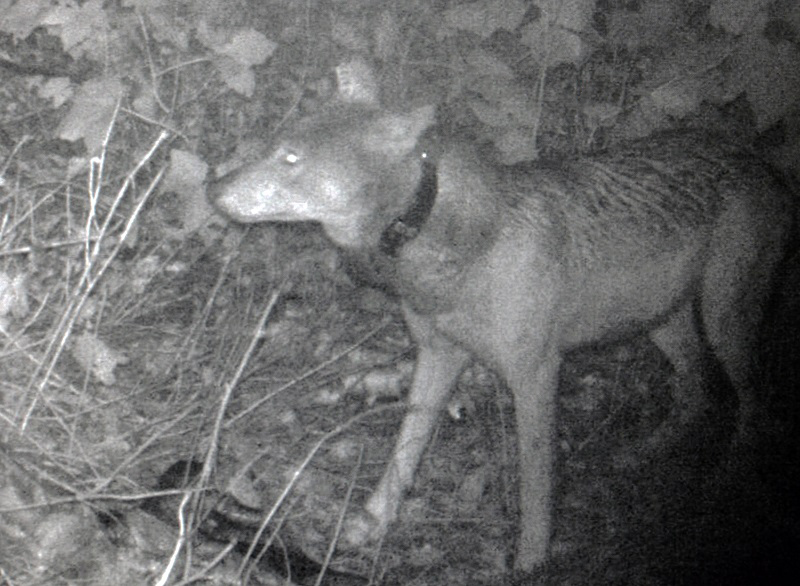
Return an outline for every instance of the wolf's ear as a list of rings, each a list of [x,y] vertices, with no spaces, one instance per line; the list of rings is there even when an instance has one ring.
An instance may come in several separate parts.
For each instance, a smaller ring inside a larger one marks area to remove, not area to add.
[[[358,57],[339,65],[335,69],[337,89],[336,99],[342,103],[357,104],[372,106],[376,108],[380,107],[379,87],[373,69],[363,58]]]
[[[371,152],[379,152],[391,157],[403,157],[415,149],[420,137],[435,121],[435,106],[427,105],[415,109],[410,112],[402,114],[390,113],[378,117],[368,127],[362,140],[365,149]]]

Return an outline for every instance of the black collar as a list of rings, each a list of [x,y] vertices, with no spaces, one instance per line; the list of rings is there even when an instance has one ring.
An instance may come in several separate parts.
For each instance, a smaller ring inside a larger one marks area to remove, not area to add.
[[[408,209],[400,216],[391,222],[381,235],[379,246],[381,252],[392,257],[396,256],[404,244],[416,238],[427,221],[434,206],[438,189],[437,180],[437,168],[435,164],[426,160],[422,162],[422,175],[412,202]]]

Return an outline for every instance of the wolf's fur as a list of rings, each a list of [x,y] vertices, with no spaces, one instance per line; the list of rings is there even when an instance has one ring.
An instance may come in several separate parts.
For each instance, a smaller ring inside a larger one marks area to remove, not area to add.
[[[563,352],[575,346],[646,330],[685,380],[678,402],[690,410],[703,404],[702,350],[706,342],[729,377],[739,397],[739,437],[751,430],[757,401],[752,366],[757,331],[772,276],[790,225],[786,194],[765,165],[694,133],[655,136],[608,155],[551,166],[533,165],[503,167],[485,162],[471,146],[456,142],[439,145],[440,156],[426,163],[435,167],[434,205],[425,221],[390,252],[381,247],[382,239],[423,190],[423,134],[434,122],[430,107],[399,115],[356,106],[345,106],[314,119],[282,137],[272,155],[226,178],[215,187],[215,203],[226,214],[240,221],[318,221],[359,272],[401,296],[407,322],[419,350],[406,416],[388,469],[366,505],[367,516],[350,521],[347,537],[356,543],[382,534],[393,521],[450,390],[471,355],[498,370],[513,392],[519,437],[521,530],[515,568],[526,572],[545,561],[551,532],[555,410],[558,374]]]

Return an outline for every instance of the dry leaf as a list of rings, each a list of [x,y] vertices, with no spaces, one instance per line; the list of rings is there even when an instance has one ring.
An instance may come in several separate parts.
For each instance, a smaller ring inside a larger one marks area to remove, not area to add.
[[[104,140],[118,101],[123,92],[124,86],[118,77],[94,78],[81,85],[76,94],[70,109],[56,130],[56,134],[59,138],[69,141],[83,140],[90,153],[96,153],[100,148]]]
[[[0,270],[0,320],[2,320],[10,313],[17,319],[25,317],[29,311],[29,305],[25,280],[25,275],[19,274],[13,277]]]
[[[129,359],[123,354],[112,349],[90,332],[85,332],[74,340],[72,348],[72,355],[85,370],[90,371],[103,385],[113,385],[116,381],[113,371],[117,365],[123,365],[128,363]]]

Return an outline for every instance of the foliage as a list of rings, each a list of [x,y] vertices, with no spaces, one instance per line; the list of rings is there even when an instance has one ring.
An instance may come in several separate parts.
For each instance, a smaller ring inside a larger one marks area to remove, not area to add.
[[[52,79],[38,81],[37,93],[57,105],[68,102],[55,135],[70,141],[82,139],[91,154],[98,151],[118,98],[133,116],[185,132],[183,149],[207,157],[196,144],[209,136],[209,127],[195,120],[188,129],[186,101],[212,98],[222,88],[260,102],[267,126],[273,126],[311,96],[324,99],[329,93],[326,71],[355,52],[372,57],[382,68],[386,102],[428,101],[453,106],[458,121],[477,123],[479,135],[494,142],[506,161],[535,158],[541,149],[558,152],[594,147],[598,130],[615,127],[618,135],[641,136],[702,112],[703,102],[722,106],[744,95],[753,113],[759,132],[783,120],[796,126],[797,97],[800,93],[800,9],[790,0],[644,0],[640,2],[581,0],[489,0],[431,3],[414,0],[401,2],[352,0],[334,2],[270,0],[263,2],[138,0],[65,2],[0,0],[0,29],[19,43],[40,28],[60,40],[63,50],[74,60],[88,60],[97,66],[86,79],[56,82]]]
[[[347,403],[354,394],[378,404],[408,385],[407,338],[397,324],[368,351],[359,345],[393,308],[337,280],[336,259],[315,234],[263,230],[257,243],[221,232],[205,197],[205,182],[240,160],[259,156],[273,133],[333,99],[335,67],[366,62],[377,72],[377,87],[359,88],[397,111],[435,103],[444,129],[492,146],[499,160],[508,163],[600,149],[624,139],[682,125],[707,126],[749,139],[758,134],[783,136],[771,154],[777,164],[800,174],[800,3],[792,0],[37,0],[0,0],[0,416],[4,454],[23,455],[26,467],[0,458],[0,540],[33,583],[154,583],[151,566],[118,554],[120,540],[139,550],[159,539],[140,536],[154,521],[128,515],[130,533],[109,541],[106,528],[75,501],[52,517],[38,507],[66,494],[99,507],[109,493],[138,506],[168,460],[214,452],[217,438],[209,429],[230,371],[254,384],[237,395],[238,416],[227,419],[225,432],[247,437],[238,444],[271,450],[269,466],[284,471],[303,458],[303,438],[338,434],[331,408],[350,415],[363,407]],[[441,510],[479,503],[484,490],[504,491],[509,465],[489,455],[460,488],[464,500],[440,497]],[[489,584],[505,571],[506,527],[496,527],[482,536]],[[357,445],[349,438],[331,442],[328,457],[338,465],[336,481],[319,482],[332,490],[347,485]],[[280,315],[265,328],[252,328],[277,282],[292,292]],[[240,452],[242,477],[226,487],[243,501],[266,492],[247,474],[256,458]],[[428,465],[427,474],[451,496],[455,464],[448,459]],[[305,515],[333,524],[330,502],[307,492]],[[410,551],[425,576],[442,551],[428,542]],[[395,421],[377,421],[368,434],[388,445]],[[249,249],[252,262],[231,270],[224,257]],[[295,347],[311,348],[315,367],[296,364]],[[172,540],[152,554],[153,559],[170,559]],[[421,505],[409,515],[422,523],[431,512]],[[244,420],[258,406],[276,415]],[[247,357],[264,346],[258,366],[247,365]],[[574,410],[594,403],[595,394],[586,393]],[[317,540],[323,555],[332,531]],[[602,427],[595,422],[584,430],[589,437]],[[590,501],[579,511],[603,510]],[[257,482],[282,482],[266,473]],[[440,583],[464,583],[467,574]],[[162,536],[171,529],[159,526],[152,533]]]

